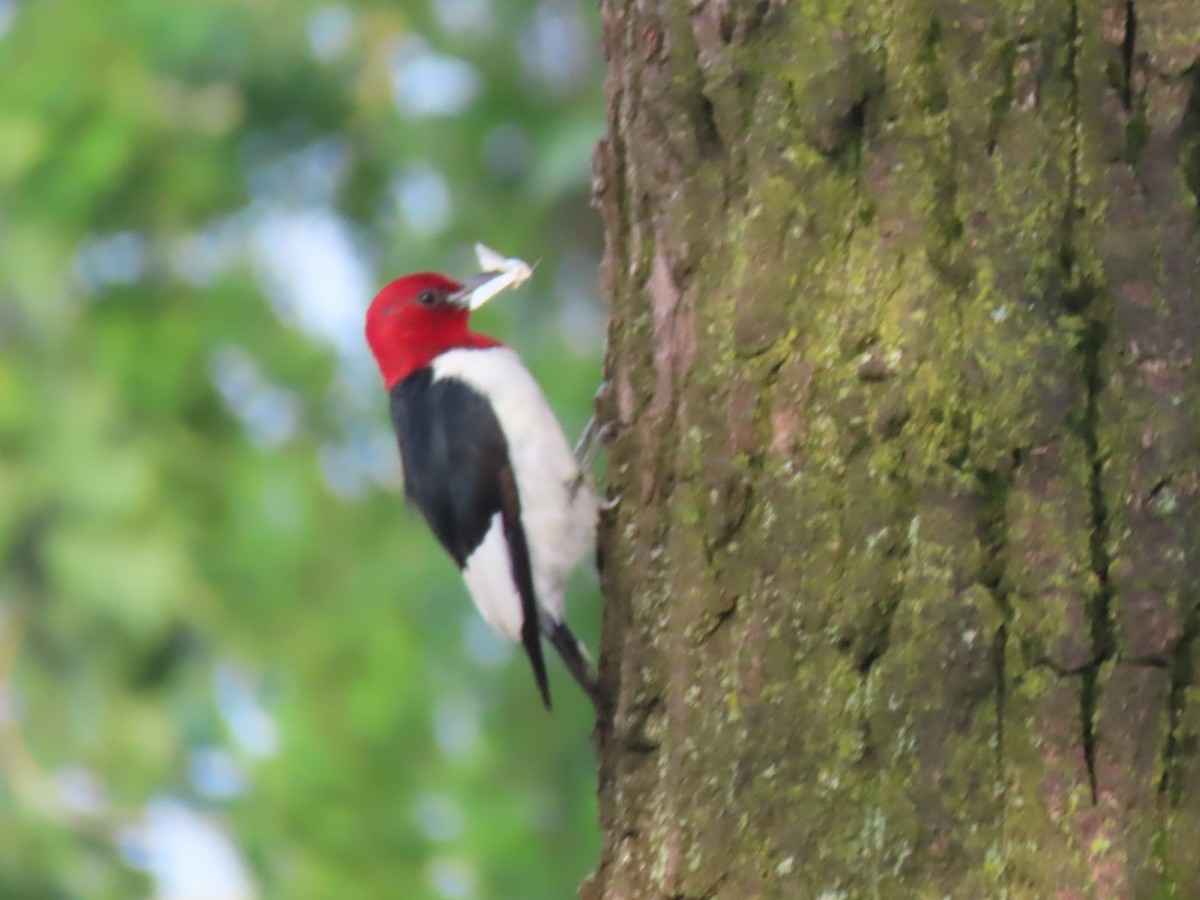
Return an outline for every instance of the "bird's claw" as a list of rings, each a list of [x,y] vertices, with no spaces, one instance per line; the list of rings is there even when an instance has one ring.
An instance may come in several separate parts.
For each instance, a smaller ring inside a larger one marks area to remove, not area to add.
[[[590,470],[596,459],[601,448],[611,443],[618,430],[618,423],[610,420],[598,426],[596,417],[592,415],[577,443],[574,452],[580,467],[585,470]]]

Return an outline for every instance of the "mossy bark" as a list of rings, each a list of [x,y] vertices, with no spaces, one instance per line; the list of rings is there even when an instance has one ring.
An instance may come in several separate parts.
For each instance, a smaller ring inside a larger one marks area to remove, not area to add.
[[[606,609],[601,675],[619,698],[611,727],[600,735],[603,858],[583,891],[585,898],[825,897],[1192,897],[1200,880],[1200,387],[1195,358],[1200,337],[1200,7],[1191,0],[603,0],[604,44],[610,63],[608,136],[596,152],[595,193],[607,229],[606,286],[612,301],[608,391],[600,414],[623,424],[611,451],[609,481],[621,504],[606,518],[601,543]]]

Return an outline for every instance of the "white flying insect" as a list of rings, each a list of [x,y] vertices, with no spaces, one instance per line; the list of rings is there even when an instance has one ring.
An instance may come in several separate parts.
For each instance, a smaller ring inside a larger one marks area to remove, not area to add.
[[[471,288],[468,304],[470,310],[476,310],[493,297],[507,289],[518,287],[532,276],[532,267],[520,259],[503,257],[500,253],[481,243],[476,243],[475,248],[476,256],[483,274],[463,282]]]

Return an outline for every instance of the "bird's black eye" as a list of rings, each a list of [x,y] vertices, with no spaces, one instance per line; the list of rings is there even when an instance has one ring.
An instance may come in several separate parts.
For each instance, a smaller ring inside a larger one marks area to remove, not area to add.
[[[416,299],[419,304],[426,307],[432,307],[439,303],[442,298],[441,292],[430,288],[427,288],[418,293]]]

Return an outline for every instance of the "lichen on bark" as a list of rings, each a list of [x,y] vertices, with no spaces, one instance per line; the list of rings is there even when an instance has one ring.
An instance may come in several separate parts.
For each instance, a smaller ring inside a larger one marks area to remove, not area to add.
[[[619,425],[608,480],[621,502],[601,528],[606,608],[601,675],[618,698],[614,718],[600,733],[603,854],[585,897],[1182,896],[1200,880],[1200,722],[1196,659],[1200,617],[1200,400],[1195,357],[1200,334],[1197,192],[1200,168],[1200,9],[1178,0],[908,0],[790,4],[771,0],[603,0],[604,46],[610,62],[608,135],[595,154],[595,194],[608,239],[603,279],[612,303],[608,392],[598,412]]]

